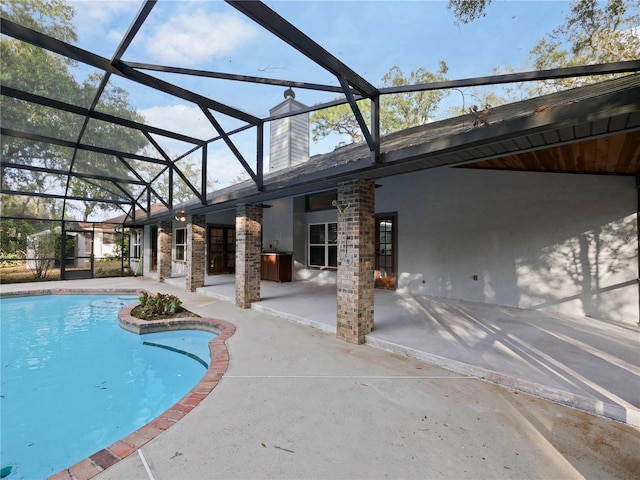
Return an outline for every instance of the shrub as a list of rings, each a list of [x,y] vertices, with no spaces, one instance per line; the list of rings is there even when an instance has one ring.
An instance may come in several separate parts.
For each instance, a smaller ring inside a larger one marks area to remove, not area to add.
[[[151,319],[169,316],[177,313],[183,310],[181,306],[182,302],[179,298],[173,295],[158,293],[155,295],[150,295],[146,292],[144,292],[139,296],[140,305],[135,308],[132,312],[136,317],[143,319]]]
[[[25,263],[25,257],[24,253],[18,252],[6,252],[0,249],[0,266],[15,266],[20,265]]]

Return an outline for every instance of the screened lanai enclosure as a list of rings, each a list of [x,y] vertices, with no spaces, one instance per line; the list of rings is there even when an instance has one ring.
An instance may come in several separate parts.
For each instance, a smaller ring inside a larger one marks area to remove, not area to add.
[[[477,41],[485,26],[455,26],[468,52],[447,53],[426,36],[425,29],[402,28],[407,18],[423,15],[454,26],[457,21],[444,2],[358,2],[358,16],[346,12],[346,2],[172,1],[116,2],[26,2],[9,0],[2,5],[2,194],[2,265],[27,272],[28,278],[89,278],[102,275],[135,274],[142,248],[140,238],[142,226],[235,206],[243,202],[266,202],[286,192],[308,193],[324,189],[322,173],[312,172],[307,180],[276,172],[277,128],[285,121],[304,120],[301,124],[312,141],[303,148],[312,163],[355,141],[366,149],[371,167],[385,165],[384,139],[405,129],[456,116],[464,117],[466,129],[483,128],[491,111],[500,104],[640,71],[640,61],[634,58],[555,68],[509,67],[483,64]],[[490,49],[510,45],[522,50],[518,26],[497,36],[486,31]],[[464,158],[454,158],[448,166],[468,164]],[[277,108],[288,98],[293,108]],[[636,175],[632,167],[618,174]]]

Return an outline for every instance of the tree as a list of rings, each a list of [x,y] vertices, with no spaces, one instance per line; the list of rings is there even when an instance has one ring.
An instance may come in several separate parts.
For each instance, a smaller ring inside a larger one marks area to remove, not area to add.
[[[536,70],[633,60],[640,58],[640,0],[573,0],[564,23],[542,38],[531,51],[529,61]],[[486,9],[493,0],[449,0],[448,5],[459,22],[468,23],[486,15]],[[540,95],[555,90],[575,87],[608,78],[601,75],[596,77],[585,77],[556,80],[552,82],[540,82],[530,90],[530,95]]]
[[[11,264],[17,261],[24,261],[26,257],[27,243],[28,235],[34,233],[34,229],[26,220],[18,221],[11,219],[0,221],[0,263],[5,264]]]
[[[108,147],[125,152],[139,152],[149,144],[141,131],[131,129],[112,123],[90,120],[82,140],[88,144]],[[145,119],[129,106],[129,99],[128,92],[116,86],[109,86],[102,94],[98,107],[99,111],[123,118],[141,123]],[[107,172],[112,178],[130,178],[130,172],[124,163],[114,157],[94,152],[83,151],[77,154],[77,163],[82,159],[82,166],[90,171],[101,173]],[[109,183],[94,181],[89,182],[79,178],[73,178],[70,184],[71,193],[76,196],[105,199],[114,199],[121,198],[121,193],[112,191],[116,189]],[[80,93],[88,104],[92,101],[97,87],[102,79],[101,75],[92,74],[80,85]],[[97,200],[83,200],[82,220],[86,221],[95,210],[116,210],[115,205],[102,203]]]
[[[449,0],[447,8],[454,10],[454,15],[458,21],[466,24],[486,15],[485,11],[487,6],[491,3],[492,0]]]
[[[349,104],[342,104],[327,109],[316,111],[311,115],[310,120],[312,127],[312,140],[316,142],[334,132],[342,135],[346,135],[350,137],[352,143],[362,142],[363,136],[360,127]],[[370,121],[370,102],[367,100],[361,100],[356,103],[366,120]]]
[[[530,53],[525,66],[525,70],[541,70],[640,59],[640,0],[573,0],[564,23],[539,40]],[[471,104],[495,106],[608,79],[617,75],[600,75],[531,82],[520,82],[516,84],[458,90],[463,95],[462,113],[468,113],[468,109]],[[448,8],[453,10],[457,22],[468,23],[484,16],[486,8],[493,0],[449,0]],[[494,69],[493,74],[513,73],[514,69],[503,70]],[[460,114],[460,107],[448,110],[453,114]]]
[[[0,44],[0,80],[2,84],[41,95],[48,95],[57,99],[74,98],[74,81],[68,70],[71,62],[28,44],[11,38],[3,38]],[[2,15],[29,27],[43,32],[65,41],[72,41],[76,39],[71,23],[73,9],[59,0],[41,1],[15,1],[2,3]],[[3,124],[28,131],[43,131],[54,137],[68,139],[73,122],[69,122],[67,116],[52,114],[51,110],[18,100],[2,96],[2,112]],[[52,168],[59,167],[65,148],[43,144],[38,142],[3,136],[2,143],[2,156],[16,163]],[[54,186],[54,177],[39,173],[13,169],[2,169],[3,189],[17,185],[22,190],[37,192],[50,191]],[[23,197],[21,207],[14,203],[14,207],[22,214],[44,216],[46,208],[38,198]]]
[[[61,235],[58,228],[50,230],[46,230],[30,235],[27,239],[27,266],[32,272],[36,280],[46,279],[60,257],[59,253],[61,242]]]
[[[24,42],[11,38],[3,38],[0,47],[0,81],[4,85],[87,108],[94,99],[97,86],[102,79],[102,75],[93,75],[82,81],[76,80],[71,70],[75,66],[75,62]],[[16,129],[70,141],[77,141],[84,117],[2,96],[2,123]],[[14,0],[2,4],[2,16],[71,44],[77,39],[72,23],[74,8],[63,0]],[[37,193],[66,191],[82,197],[104,199],[123,198],[116,188],[108,182],[90,181],[74,177],[67,183],[67,176],[14,168],[3,168],[2,175],[3,189],[14,189]],[[2,156],[14,163],[65,171],[70,169],[73,149],[36,141],[4,136],[2,140]],[[91,120],[81,141],[94,145],[111,147],[116,150],[135,153],[148,144],[142,133],[113,124]],[[114,178],[131,176],[123,163],[107,155],[85,152],[84,157],[78,153],[73,169],[88,173],[110,173]],[[107,113],[131,120],[142,121],[142,117],[130,106],[127,92],[109,84],[100,98],[99,109]],[[37,197],[23,197],[21,201],[12,203],[18,215],[36,217],[60,217],[62,213],[60,202],[42,201]],[[92,212],[100,209],[107,211],[117,208],[114,204],[87,200],[82,208],[81,216],[85,221]]]
[[[434,90],[386,95],[380,98],[380,133],[384,135],[405,128],[421,125],[431,120],[437,109],[440,102],[447,92]],[[349,136],[350,140],[355,143],[363,140],[363,135],[349,104],[342,104],[337,106],[317,111],[312,114],[310,119],[312,126],[313,141],[317,141],[333,133]],[[435,82],[446,79],[446,75],[448,68],[445,62],[440,61],[438,72],[432,73],[422,67],[410,73],[408,78],[399,67],[394,66],[384,75],[381,82],[383,87],[388,87]],[[371,119],[371,106],[369,100],[365,99],[357,102],[365,121],[370,125]]]
[[[432,120],[440,102],[447,93],[441,90],[431,90],[408,93],[386,95],[381,98],[381,134],[386,134],[406,128],[422,125]],[[412,72],[405,78],[403,71],[397,66],[392,67],[382,79],[382,87],[388,87],[430,83],[445,80],[448,67],[444,61],[439,61],[439,67],[436,73],[429,72],[422,67]]]
[[[571,4],[570,11],[563,24],[541,39],[531,51],[531,62],[536,70],[632,60],[640,59],[640,0],[609,0],[605,3],[594,0],[576,0]],[[575,87],[595,81],[600,81],[611,76],[599,76],[594,78],[583,77],[539,84],[536,93],[540,94],[553,90]]]

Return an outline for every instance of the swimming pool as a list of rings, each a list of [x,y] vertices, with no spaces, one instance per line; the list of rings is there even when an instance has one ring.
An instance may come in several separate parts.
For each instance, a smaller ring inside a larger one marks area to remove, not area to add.
[[[209,358],[208,342],[216,335],[209,332],[189,330],[156,333],[139,336],[125,331],[118,327],[117,314],[123,305],[136,301],[136,297],[92,295],[48,295],[4,299],[0,301],[1,310],[2,384],[1,395],[2,467],[13,466],[13,472],[8,478],[42,478],[55,473],[123,437],[152,420],[183,397],[204,375]]]

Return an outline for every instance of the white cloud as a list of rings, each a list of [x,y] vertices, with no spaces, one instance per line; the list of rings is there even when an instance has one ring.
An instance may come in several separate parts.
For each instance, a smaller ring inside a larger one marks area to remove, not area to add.
[[[118,42],[118,43],[123,39],[124,33],[120,31],[115,29],[110,29],[106,35],[106,37],[112,42]]]
[[[231,54],[239,48],[242,44],[256,36],[258,31],[254,26],[231,14],[225,13],[208,13],[200,8],[192,13],[187,14],[183,13],[174,15],[168,22],[156,27],[154,33],[146,39],[145,47],[148,54],[152,56],[154,60],[160,61],[164,64],[193,65],[203,61],[209,60],[213,57]]]
[[[239,175],[244,175],[247,179],[249,177],[243,167],[235,156],[228,149],[221,147],[209,152],[208,157],[208,176],[210,180],[216,182],[214,189],[223,188],[232,184]]]
[[[144,116],[148,124],[160,128],[176,132],[203,140],[216,136],[216,131],[198,107],[178,104],[179,105],[160,106],[156,106],[137,111]]]
[[[110,0],[104,1],[100,0],[86,1],[74,1],[70,4],[74,7],[75,13],[74,25],[80,37],[103,37],[107,35],[112,36],[113,34],[112,28],[107,26],[115,21],[124,18],[130,21],[134,18],[136,12],[140,6],[140,0]],[[124,32],[119,32],[118,41],[122,38]]]

